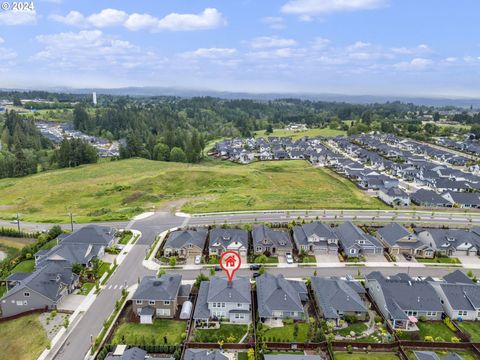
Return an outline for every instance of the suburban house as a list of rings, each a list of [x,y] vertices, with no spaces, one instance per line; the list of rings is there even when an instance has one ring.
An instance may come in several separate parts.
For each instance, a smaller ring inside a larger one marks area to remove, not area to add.
[[[388,277],[384,277],[382,273],[376,271],[367,275],[365,286],[368,292],[372,297],[385,318],[390,321],[394,329],[411,330],[416,328],[415,324],[421,316],[429,320],[441,320],[443,312],[443,308],[440,299],[432,285],[427,280],[413,279],[408,275],[403,273]]]
[[[335,232],[338,237],[340,247],[344,252],[347,257],[357,257],[361,255],[368,255],[383,254],[383,246],[377,239],[372,236],[365,233],[359,228],[351,222],[346,222],[336,227]]]
[[[240,229],[233,229],[215,228],[210,231],[209,240],[209,255],[220,255],[226,251],[234,251],[238,253],[242,256],[247,256],[248,248],[248,232],[244,230]]]
[[[364,300],[365,290],[360,283],[333,277],[332,278],[320,277],[311,277],[311,284],[316,304],[319,310],[320,314],[325,320],[334,322],[338,326],[340,320],[347,316],[353,316],[362,321],[366,320],[368,313],[368,309]]]
[[[480,285],[476,284],[462,272],[458,270],[444,277],[444,282],[430,282],[436,291],[443,305],[444,312],[452,319],[460,321],[471,321],[480,320]]]
[[[190,285],[181,285],[182,275],[176,274],[166,274],[158,278],[154,276],[147,276],[142,279],[137,289],[132,297],[132,302],[133,312],[139,316],[141,324],[152,324],[154,318],[174,318],[178,308],[189,298],[190,290]]]
[[[442,194],[441,196],[449,202],[461,208],[480,208],[480,198],[479,193],[475,192],[459,192],[449,191]]]
[[[104,360],[174,360],[173,356],[169,358],[161,357],[154,357],[147,355],[147,351],[144,350],[137,347],[126,348],[126,345],[117,345],[113,353],[109,354]]]
[[[338,250],[338,238],[333,229],[326,225],[317,221],[307,224],[297,225],[293,227],[293,238],[299,252],[303,250],[304,251],[311,254],[337,254]]]
[[[66,261],[48,261],[40,268],[23,279],[18,281],[15,286],[8,291],[0,300],[1,313],[1,317],[8,317],[32,310],[51,310],[55,309],[64,296],[72,292],[78,284],[78,276],[72,272],[71,264]]]
[[[195,229],[193,230],[181,230],[173,231],[168,237],[163,248],[164,256],[168,257],[174,255],[183,258],[192,258],[196,256],[201,256],[206,243],[207,233],[206,229]]]
[[[254,253],[257,255],[268,253],[273,256],[291,254],[293,250],[292,242],[289,234],[287,231],[277,230],[273,230],[268,227],[264,225],[255,225],[252,232],[253,245]]]
[[[185,350],[185,354],[184,355],[183,360],[229,360],[230,358],[225,355],[219,350],[196,349],[189,348]]]
[[[39,266],[46,261],[66,261],[72,264],[79,263],[86,267],[91,267],[91,261],[95,258],[101,258],[105,253],[105,249],[114,245],[116,239],[114,230],[109,227],[94,225],[87,225],[69,235],[62,235],[57,239],[60,241],[56,246],[49,250],[41,250],[34,255],[36,266]]]
[[[419,230],[417,235],[420,241],[429,246],[436,252],[440,254],[450,256],[454,255],[458,256],[463,255],[476,255],[478,251],[478,245],[480,241],[480,236],[473,231],[461,229],[427,229]]]
[[[398,187],[393,187],[387,188],[383,187],[378,190],[378,194],[379,198],[387,204],[393,206],[409,206],[411,202],[410,197],[407,193]]]
[[[298,320],[306,318],[304,309],[305,305],[308,301],[308,292],[305,283],[301,281],[289,280],[285,279],[282,275],[275,276],[268,273],[264,273],[256,279],[256,286],[258,313],[260,320],[263,321],[274,319],[291,319]]]
[[[434,191],[433,190],[419,189],[415,193],[411,194],[411,201],[415,204],[419,206],[428,207],[452,207],[453,203],[449,201]]]
[[[193,317],[194,321],[206,321],[223,319],[235,323],[249,324],[251,321],[251,289],[249,277],[236,276],[231,282],[225,277],[214,276],[208,281],[202,281],[199,290]]]
[[[395,255],[404,254],[409,254],[413,256],[424,258],[434,258],[434,253],[433,249],[418,239],[416,235],[407,229],[402,225],[396,223],[392,223],[377,230],[377,236],[390,253]]]

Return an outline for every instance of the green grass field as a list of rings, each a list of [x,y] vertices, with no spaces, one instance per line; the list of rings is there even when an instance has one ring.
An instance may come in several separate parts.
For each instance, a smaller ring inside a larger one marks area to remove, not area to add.
[[[345,352],[335,352],[334,355],[335,360],[397,360],[400,358],[393,353],[368,352],[368,354],[364,352],[362,353],[354,353],[350,354]]]
[[[443,322],[439,321],[436,322],[428,321],[426,322],[418,322],[417,325],[420,331],[420,339],[423,340],[427,336],[431,336],[434,338],[441,337],[445,342],[450,342],[451,338],[455,336],[455,333],[450,330]]]
[[[35,260],[31,259],[32,260],[25,260],[16,265],[11,272],[11,273],[24,272],[33,272],[35,268]]]
[[[306,136],[313,137],[319,136],[328,137],[334,137],[340,135],[345,135],[347,131],[325,128],[313,128],[306,131],[298,132],[289,131],[284,129],[274,129],[273,134],[266,135],[264,130],[260,131],[256,131],[254,135],[255,138],[272,136],[277,137],[290,137],[294,139],[299,139]]]
[[[194,342],[216,343],[221,340],[225,342],[229,342],[238,343],[243,337],[246,333],[248,329],[247,325],[230,324],[222,323],[219,329],[196,329],[194,333]]]
[[[0,179],[0,218],[11,219],[19,206],[22,220],[64,223],[69,221],[68,212],[71,208],[76,222],[119,220],[125,220],[153,206],[159,206],[173,200],[188,199],[182,210],[196,213],[213,211],[323,208],[380,209],[387,208],[380,201],[365,194],[352,183],[327,169],[314,168],[305,161],[258,162],[248,165],[240,165],[219,161],[208,161],[197,165],[151,161],[143,159],[131,159],[81,166],[77,168],[56,170],[16,179]],[[19,205],[19,198],[28,199]]]
[[[186,326],[186,322],[184,321],[164,320],[156,319],[153,324],[123,323],[115,330],[112,342],[114,344],[124,344],[129,345],[141,344],[143,340],[149,343],[153,343],[153,337],[155,340],[155,344],[164,344],[164,337],[167,337],[167,344],[172,345],[179,344],[182,340],[182,336],[185,332]]]
[[[7,321],[2,323],[0,327],[0,342],[3,350],[0,353],[0,360],[10,360],[13,358],[16,360],[35,360],[47,346],[49,343],[47,335],[38,318],[39,314],[31,314],[33,315],[23,316],[17,319]]]
[[[278,327],[270,328],[264,325],[264,336],[268,341],[272,341],[289,342],[306,342],[308,337],[309,323],[298,323],[298,332],[297,336],[294,336],[294,324],[286,324],[282,327]]]
[[[474,342],[480,342],[480,322],[476,321],[475,322],[471,321],[467,322],[464,321],[460,322],[456,322],[463,331],[468,333],[471,337],[471,341]]]

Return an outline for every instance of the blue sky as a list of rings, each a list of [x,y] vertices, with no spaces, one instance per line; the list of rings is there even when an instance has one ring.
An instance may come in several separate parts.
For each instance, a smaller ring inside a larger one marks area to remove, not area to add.
[[[478,28],[479,0],[175,0],[97,1],[35,0],[35,11],[0,10],[0,87],[32,88],[65,86],[78,88],[93,87],[157,86],[230,91],[386,95],[480,97],[480,32]]]

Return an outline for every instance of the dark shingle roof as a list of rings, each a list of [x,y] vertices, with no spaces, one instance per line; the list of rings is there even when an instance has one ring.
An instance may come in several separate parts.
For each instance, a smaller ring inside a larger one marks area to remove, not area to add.
[[[152,276],[147,276],[142,279],[137,289],[133,295],[132,299],[137,300],[164,300],[171,301],[175,300],[179,291],[181,284],[182,275],[178,274],[165,274],[159,278]]]

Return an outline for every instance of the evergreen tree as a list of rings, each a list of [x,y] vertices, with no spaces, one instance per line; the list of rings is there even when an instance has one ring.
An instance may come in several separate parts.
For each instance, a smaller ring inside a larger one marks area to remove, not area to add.
[[[185,153],[182,149],[178,147],[175,147],[171,149],[170,156],[170,161],[175,162],[187,162],[187,158]]]

